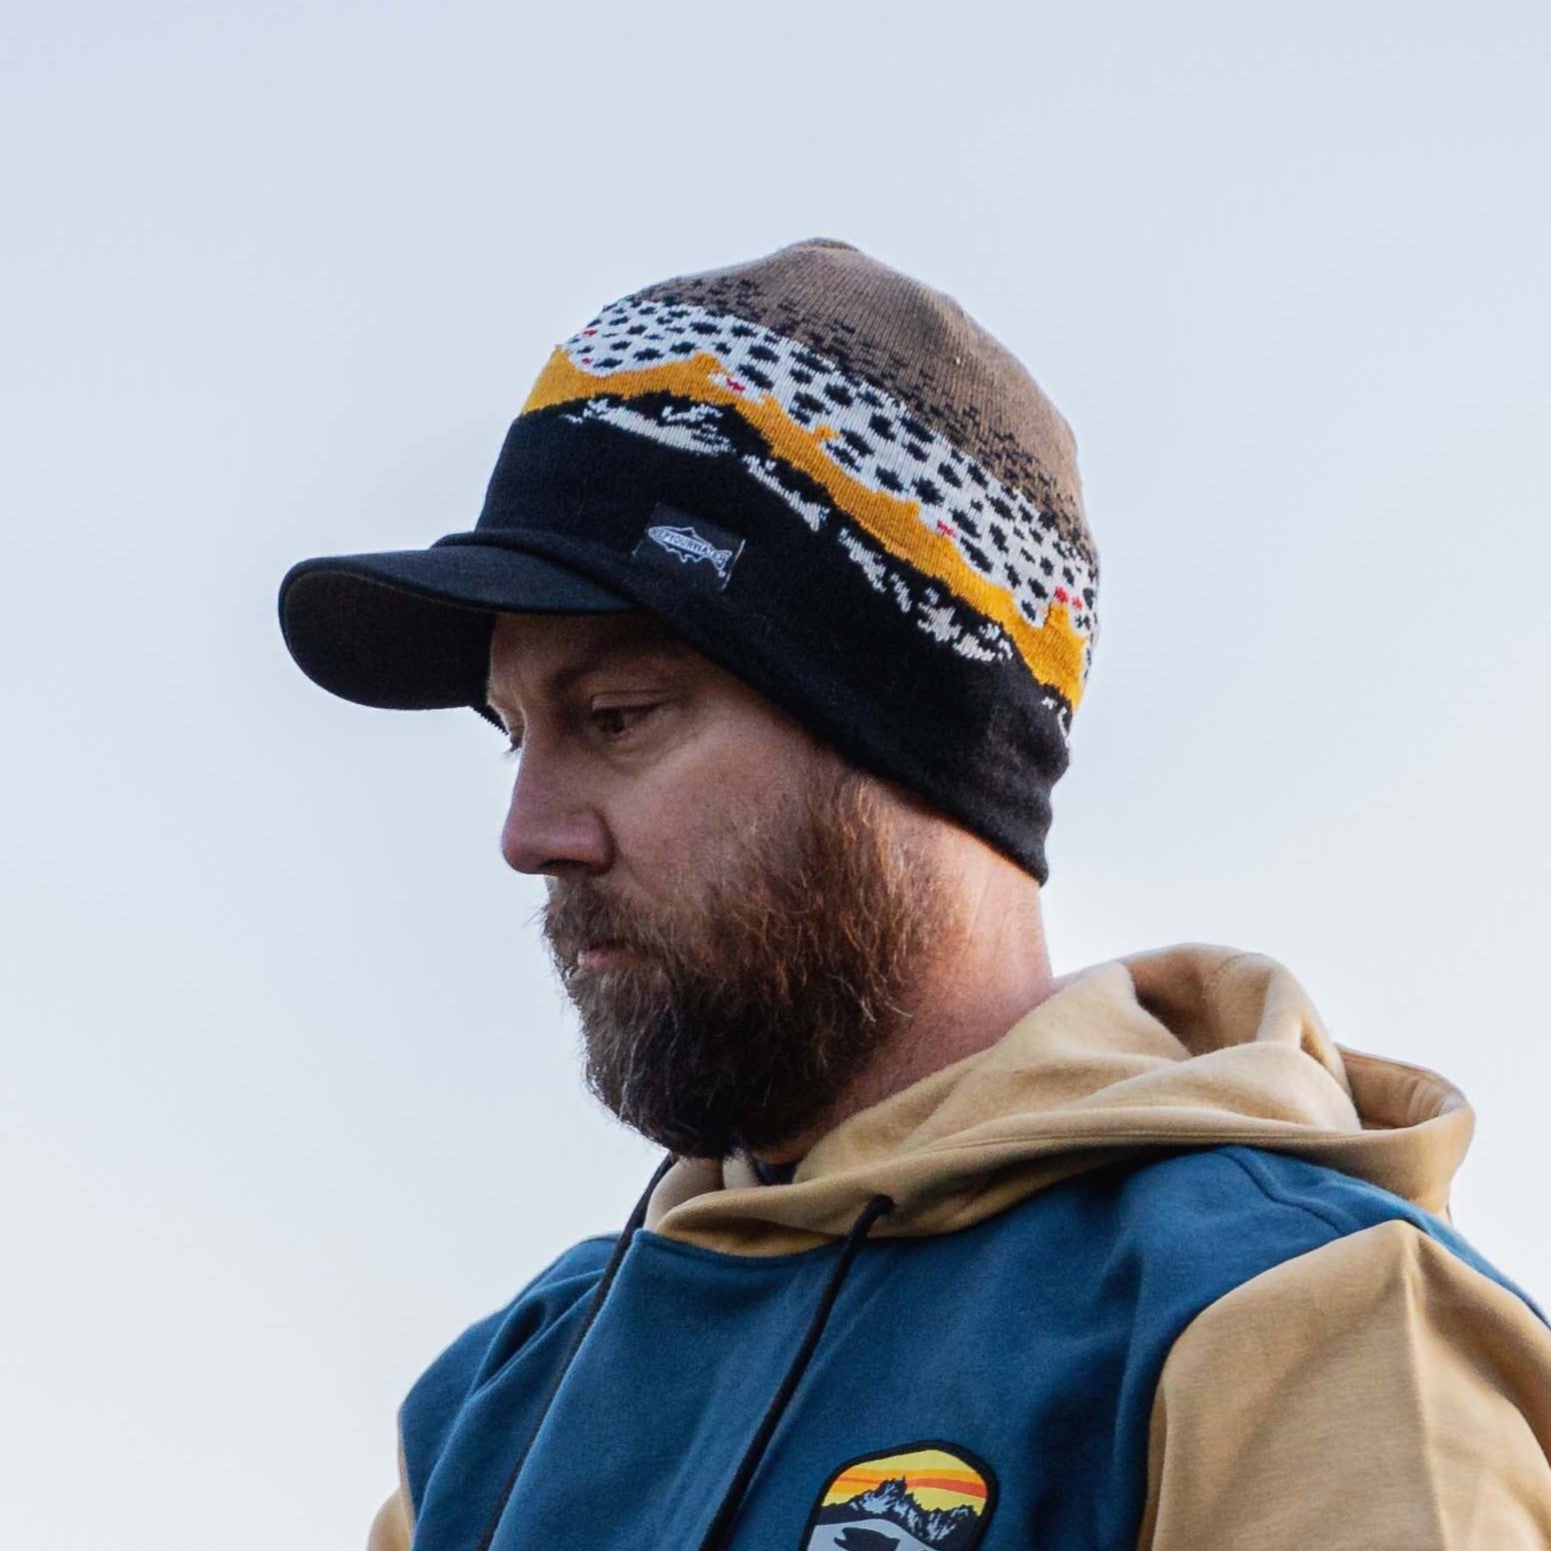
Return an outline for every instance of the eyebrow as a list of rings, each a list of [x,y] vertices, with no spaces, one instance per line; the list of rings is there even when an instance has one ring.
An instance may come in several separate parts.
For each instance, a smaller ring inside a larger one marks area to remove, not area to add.
[[[692,650],[687,644],[665,633],[662,638],[645,642],[628,638],[605,641],[587,650],[581,659],[556,669],[543,680],[543,689],[552,694],[564,692],[579,680],[621,658],[635,658],[647,662],[658,660],[670,666],[691,656]],[[493,691],[490,676],[486,676],[486,699],[491,708],[510,718],[511,711]]]

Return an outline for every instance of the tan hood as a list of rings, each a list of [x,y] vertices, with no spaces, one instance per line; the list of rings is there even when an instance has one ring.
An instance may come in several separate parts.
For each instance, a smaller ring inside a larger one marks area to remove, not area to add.
[[[669,1237],[729,1253],[767,1255],[801,1249],[845,1234],[869,1198],[882,1191],[897,1205],[873,1230],[874,1237],[934,1235],[968,1227],[1063,1179],[1153,1149],[1243,1144],[1299,1156],[1371,1182],[1437,1213],[1446,1213],[1449,1183],[1469,1144],[1474,1118],[1461,1093],[1432,1072],[1343,1049],[1331,1041],[1306,993],[1286,969],[1262,956],[1194,944],[1133,957],[1082,971],[1021,1020],[995,1045],[924,1079],[843,1122],[812,1148],[789,1185],[759,1185],[742,1161],[681,1160],[663,1179],[650,1203],[646,1226]]]

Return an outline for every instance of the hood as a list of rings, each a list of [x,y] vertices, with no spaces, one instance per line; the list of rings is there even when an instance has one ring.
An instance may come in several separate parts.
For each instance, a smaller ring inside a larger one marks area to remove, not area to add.
[[[1288,971],[1268,957],[1190,944],[1100,965],[1071,976],[997,1042],[846,1119],[807,1153],[790,1184],[761,1185],[742,1161],[679,1160],[661,1180],[649,1202],[645,1226],[667,1237],[729,1254],[768,1255],[804,1249],[845,1235],[870,1198],[886,1193],[896,1208],[873,1229],[873,1237],[926,1236],[964,1229],[1065,1178],[1151,1152],[1238,1144],[1297,1155],[1379,1186],[1436,1214],[1446,1215],[1449,1184],[1470,1142],[1474,1117],[1461,1093],[1430,1071],[1346,1049],[1332,1042],[1307,994]]]

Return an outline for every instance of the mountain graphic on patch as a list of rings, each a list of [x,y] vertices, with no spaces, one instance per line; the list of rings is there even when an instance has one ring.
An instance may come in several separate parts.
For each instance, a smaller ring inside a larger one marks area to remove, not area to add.
[[[989,1467],[956,1445],[928,1443],[868,1455],[844,1464],[825,1485],[805,1530],[801,1551],[974,1551],[987,1528],[995,1500],[996,1481]]]

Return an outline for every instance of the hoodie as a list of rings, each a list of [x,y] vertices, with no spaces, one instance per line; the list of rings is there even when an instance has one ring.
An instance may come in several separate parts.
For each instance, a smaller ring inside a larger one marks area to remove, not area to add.
[[[1551,1334],[1535,1304],[1471,1249],[1448,1223],[1448,1187],[1469,1143],[1473,1116],[1459,1092],[1433,1073],[1337,1047],[1294,977],[1265,957],[1191,945],[1098,966],[1071,978],[992,1046],[847,1119],[812,1148],[789,1183],[762,1184],[740,1160],[667,1162],[622,1233],[576,1244],[501,1311],[468,1329],[417,1382],[401,1410],[400,1489],[377,1516],[370,1551],[728,1551],[1229,1551],[1551,1547]]]

